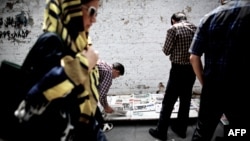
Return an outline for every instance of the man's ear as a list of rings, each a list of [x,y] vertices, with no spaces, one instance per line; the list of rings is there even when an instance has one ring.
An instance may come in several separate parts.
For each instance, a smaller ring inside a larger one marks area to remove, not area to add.
[[[227,0],[220,0],[222,6],[223,5],[225,4],[229,1]]]
[[[115,70],[116,72],[120,74],[120,71],[119,70]]]

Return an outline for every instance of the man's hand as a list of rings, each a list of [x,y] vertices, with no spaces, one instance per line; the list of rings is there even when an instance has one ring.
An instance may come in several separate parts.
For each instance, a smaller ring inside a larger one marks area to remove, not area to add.
[[[106,106],[104,109],[104,111],[107,113],[111,113],[115,111],[109,106]]]

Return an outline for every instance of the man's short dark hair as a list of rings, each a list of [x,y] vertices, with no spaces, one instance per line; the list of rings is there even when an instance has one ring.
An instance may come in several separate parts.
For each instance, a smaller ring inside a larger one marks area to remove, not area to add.
[[[171,17],[171,25],[173,25],[172,19],[177,22],[184,20],[187,20],[187,18],[185,14],[186,13],[181,12],[178,12],[174,13]]]
[[[125,69],[123,65],[120,63],[117,62],[113,63],[112,67],[114,68],[112,69],[118,70],[120,73],[120,75],[124,75]]]

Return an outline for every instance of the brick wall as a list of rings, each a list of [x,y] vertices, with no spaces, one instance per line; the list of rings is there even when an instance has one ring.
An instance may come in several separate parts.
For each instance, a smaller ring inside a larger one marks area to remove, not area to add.
[[[173,13],[178,11],[182,11],[186,13],[189,21],[190,21],[197,25],[202,16],[219,5],[218,0],[206,1],[208,0],[169,0],[165,1],[161,0],[102,0],[98,15],[97,22],[92,26],[90,34],[93,41],[93,46],[100,52],[100,58],[110,63],[116,62],[120,62],[125,65],[125,75],[114,80],[109,93],[111,94],[149,93],[148,92],[154,93],[158,88],[158,83],[161,82],[166,85],[168,78],[170,66],[170,62],[168,57],[164,55],[161,49],[164,43],[166,35],[166,31],[170,26],[170,18]],[[29,49],[36,40],[41,31],[43,17],[44,1],[36,0],[31,1],[27,0],[18,1],[14,0],[1,0],[0,11],[0,61],[4,60],[9,60],[22,65],[23,60]],[[200,91],[200,86],[197,81],[194,87],[194,91]],[[21,17],[22,26],[14,22],[14,20]]]

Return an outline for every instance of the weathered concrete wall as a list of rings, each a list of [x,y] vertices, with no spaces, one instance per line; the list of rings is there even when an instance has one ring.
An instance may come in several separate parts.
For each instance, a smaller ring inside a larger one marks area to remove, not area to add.
[[[219,5],[218,0],[214,0],[210,1],[206,0],[102,0],[100,9],[99,9],[97,21],[93,26],[90,33],[94,46],[100,52],[100,58],[110,63],[115,62],[120,62],[124,64],[126,68],[125,75],[113,81],[113,84],[108,94],[148,93],[147,92],[154,93],[158,88],[158,83],[161,82],[166,85],[168,78],[170,66],[169,58],[163,54],[162,47],[165,41],[166,31],[170,26],[170,18],[173,13],[178,11],[182,11],[186,13],[188,17],[188,20],[198,25],[200,19],[207,13]],[[41,31],[43,17],[44,1],[36,0],[31,1],[27,0],[0,0],[0,61],[6,59],[21,64],[27,53],[32,45],[36,40]],[[199,83],[196,82],[194,89],[199,91],[200,87]],[[19,23],[16,22],[19,16]]]

